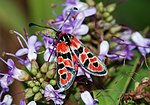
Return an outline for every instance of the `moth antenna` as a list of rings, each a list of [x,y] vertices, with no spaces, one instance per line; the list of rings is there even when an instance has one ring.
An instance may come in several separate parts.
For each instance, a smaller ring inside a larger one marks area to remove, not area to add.
[[[68,19],[72,13],[73,11],[77,11],[78,9],[76,7],[72,7],[74,8],[71,8],[71,10],[67,16],[63,23],[59,29],[60,30],[61,30],[65,23]]]
[[[35,26],[45,28],[51,29],[56,32],[58,32],[58,30],[54,29],[56,28],[46,26],[42,26],[38,24],[33,23],[29,23],[29,27]]]

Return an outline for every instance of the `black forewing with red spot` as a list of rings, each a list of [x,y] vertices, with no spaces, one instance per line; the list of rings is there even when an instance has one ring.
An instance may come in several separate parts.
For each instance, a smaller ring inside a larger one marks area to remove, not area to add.
[[[100,76],[106,75],[107,73],[107,69],[105,65],[101,60],[101,59],[96,56],[92,53],[91,53],[89,49],[82,44],[82,42],[81,42],[75,37],[74,36],[71,40],[71,44],[70,47],[71,49],[74,53],[78,59],[79,63],[80,63],[82,68],[89,73],[93,75]]]
[[[57,63],[58,61],[57,66],[57,83],[59,87],[60,88],[64,88],[65,90],[69,88],[73,83],[76,75],[76,70],[74,69],[74,65],[72,61],[72,56],[69,46],[67,44],[68,37],[65,33],[65,35],[61,36],[59,42],[58,42],[56,47],[57,57]]]

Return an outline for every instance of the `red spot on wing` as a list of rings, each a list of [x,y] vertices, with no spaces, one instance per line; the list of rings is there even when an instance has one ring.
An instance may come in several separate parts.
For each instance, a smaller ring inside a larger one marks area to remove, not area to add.
[[[67,81],[70,81],[72,76],[72,74],[71,73],[67,73]]]
[[[91,51],[87,48],[84,48],[85,53],[87,53]]]
[[[58,57],[57,60],[59,62],[63,62],[63,58],[62,57]]]
[[[72,64],[72,61],[70,60],[64,60],[64,65],[68,67],[68,66],[70,67],[74,66]]]
[[[75,37],[74,36],[73,40],[75,43],[80,44],[82,43]]]
[[[81,42],[75,37],[71,40],[71,45],[69,45],[75,48],[79,48],[81,46]]]
[[[61,75],[66,72],[66,69],[64,68],[61,69],[60,68],[58,73]]]
[[[82,58],[80,58],[82,63],[85,63],[83,62],[87,59],[87,55],[83,53],[83,55],[82,53],[80,57]]]
[[[99,60],[95,57],[91,58],[90,57],[90,62],[98,61]]]
[[[95,67],[91,62],[88,67],[89,67],[90,70],[95,71],[102,71],[102,67],[99,63],[98,66],[99,67]]]
[[[77,62],[76,63],[78,62],[78,58],[74,55],[72,57],[73,62]]]
[[[63,53],[67,51],[68,51],[68,46],[64,43],[66,42],[62,42],[57,44],[57,49],[56,47],[57,51],[58,52],[63,52]]]

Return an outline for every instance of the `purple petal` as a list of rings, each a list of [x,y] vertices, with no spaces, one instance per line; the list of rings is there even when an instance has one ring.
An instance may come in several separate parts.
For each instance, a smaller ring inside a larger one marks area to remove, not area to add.
[[[94,100],[93,99],[91,95],[88,91],[83,91],[85,92],[81,93],[81,98],[85,104],[86,105],[93,105]]]
[[[26,105],[25,101],[22,99],[20,101],[20,105]]]
[[[144,46],[145,46],[144,42],[145,44],[144,39],[142,36],[139,32],[134,32],[131,37],[131,38],[135,44],[136,42],[137,45]]]
[[[61,88],[56,91],[59,93],[60,93],[64,91],[66,89],[63,88]]]
[[[89,73],[85,72],[85,74],[88,80],[92,82],[93,82],[93,81]]]
[[[37,54],[35,48],[30,46],[30,48],[28,52],[28,58],[30,61],[35,60],[36,60],[37,56]]]
[[[52,91],[54,91],[54,89],[50,84],[46,86],[45,89],[44,93],[44,97],[50,97],[51,90]]]
[[[15,66],[14,61],[12,59],[8,59],[7,62],[8,66],[11,67],[12,70]]]
[[[35,43],[35,47],[36,51],[39,50],[42,45],[43,44],[39,41]]]
[[[83,70],[79,67],[78,68],[77,76],[84,75],[85,74]]]
[[[34,45],[35,44],[37,40],[37,36],[31,36],[28,40],[29,47],[30,45]]]
[[[87,34],[89,30],[88,26],[86,25],[82,25],[72,33],[75,33],[73,34],[83,35]]]
[[[107,55],[109,50],[109,43],[107,41],[103,40],[100,45],[100,55]]]
[[[5,95],[3,100],[2,103],[5,103],[1,105],[11,105],[12,101],[13,101],[12,96],[11,96],[7,94],[8,95]]]
[[[19,49],[16,53],[15,55],[18,56],[22,56],[28,53],[28,49],[26,48],[22,48],[24,49]]]
[[[96,8],[91,8],[87,9],[84,11],[83,12],[84,16],[86,17],[96,14]]]
[[[85,16],[81,13],[79,14],[78,14],[74,22],[75,22],[74,27],[75,25],[74,29],[76,29],[80,27],[83,22],[85,18]]]

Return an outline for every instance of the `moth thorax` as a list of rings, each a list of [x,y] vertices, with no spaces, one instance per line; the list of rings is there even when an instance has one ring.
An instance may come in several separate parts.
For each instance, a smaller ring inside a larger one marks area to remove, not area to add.
[[[71,43],[71,35],[69,34],[64,33],[66,34],[62,34],[60,38],[60,42],[64,42],[68,45],[72,44]]]

